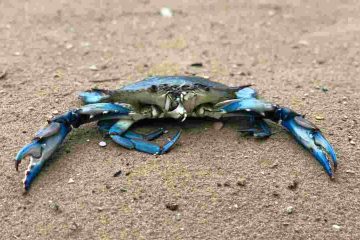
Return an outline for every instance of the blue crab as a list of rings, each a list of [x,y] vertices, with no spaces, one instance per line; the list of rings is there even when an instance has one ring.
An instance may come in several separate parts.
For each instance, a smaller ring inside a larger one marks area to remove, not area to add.
[[[99,130],[108,134],[114,142],[125,148],[158,155],[168,152],[180,138],[180,130],[165,144],[161,146],[150,141],[165,133],[162,128],[145,135],[134,132],[130,130],[135,122],[145,119],[174,118],[183,121],[188,117],[220,119],[226,117],[243,117],[249,120],[250,125],[247,129],[243,130],[257,138],[268,138],[272,133],[266,119],[280,124],[306,149],[316,158],[330,178],[334,178],[333,173],[337,165],[336,155],[334,149],[315,125],[307,120],[301,115],[288,108],[266,102],[257,98],[257,92],[248,85],[236,87],[231,87],[199,77],[177,76],[163,76],[159,77],[150,77],[143,80],[116,90],[94,89],[80,93],[80,98],[86,105],[50,119],[47,127],[37,132],[32,142],[21,149],[16,156],[15,165],[17,170],[22,159],[30,155],[30,164],[26,171],[24,182],[24,189],[28,190],[32,182],[38,174],[45,163],[59,147],[67,135],[72,129],[89,122],[97,121]],[[331,157],[333,164],[329,163]]]

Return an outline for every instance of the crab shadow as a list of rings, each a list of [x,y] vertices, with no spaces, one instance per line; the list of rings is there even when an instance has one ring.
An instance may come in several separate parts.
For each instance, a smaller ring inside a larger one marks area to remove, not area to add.
[[[200,134],[206,131],[220,131],[214,129],[214,123],[219,122],[223,122],[225,128],[230,128],[234,130],[234,132],[245,128],[250,127],[248,119],[235,117],[237,118],[231,118],[218,120],[210,118],[189,118],[183,122],[173,119],[142,120],[134,124],[131,129],[136,132],[145,134],[159,128],[163,128],[169,131],[154,142],[161,144],[167,141],[167,138],[175,134],[175,132],[180,131],[185,135]],[[74,151],[81,151],[85,148],[89,141],[99,140],[100,141],[104,139],[109,142],[111,142],[108,136],[102,134],[94,123],[73,130],[60,148],[45,164],[42,172],[53,171],[59,168],[74,164],[77,160],[76,159],[65,161],[60,161]],[[41,173],[35,180],[34,185],[44,177],[43,173]],[[246,134],[241,133],[241,135],[246,136]]]

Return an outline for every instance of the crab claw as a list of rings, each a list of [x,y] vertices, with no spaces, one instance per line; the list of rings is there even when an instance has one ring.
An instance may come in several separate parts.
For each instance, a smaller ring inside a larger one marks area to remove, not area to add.
[[[281,124],[294,136],[297,141],[309,151],[317,159],[331,179],[334,179],[333,172],[337,166],[337,159],[336,154],[333,148],[330,144],[325,138],[320,131],[314,124],[307,120],[302,116],[298,114],[287,108],[282,108],[278,110],[280,114]],[[333,170],[330,161],[330,156],[334,164],[333,165],[334,169]]]
[[[28,191],[32,182],[41,170],[44,163],[48,160],[63,141],[68,133],[71,131],[71,127],[65,123],[51,122],[47,127],[39,131],[31,143],[23,147],[18,153],[15,158],[15,167],[17,171],[19,166],[22,159],[23,159],[27,156],[30,156],[30,163],[25,173],[25,177],[23,181],[25,190]]]

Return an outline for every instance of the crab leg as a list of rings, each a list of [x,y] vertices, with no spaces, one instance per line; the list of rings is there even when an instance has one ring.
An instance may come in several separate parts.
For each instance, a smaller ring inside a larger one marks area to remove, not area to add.
[[[160,128],[156,130],[147,134],[141,134],[130,131],[128,131],[123,135],[127,138],[134,139],[143,139],[149,141],[154,140],[161,136],[162,135],[166,132],[163,128]]]
[[[253,137],[258,138],[266,138],[271,136],[272,134],[271,130],[269,126],[266,122],[266,121],[261,118],[254,116],[250,116],[249,118],[251,126],[253,126],[251,128],[247,128],[239,130],[237,131],[242,132],[243,132],[251,134]]]
[[[45,128],[37,132],[31,143],[23,147],[18,153],[15,158],[15,166],[17,171],[22,159],[30,155],[30,163],[25,173],[24,184],[25,191],[29,189],[32,182],[41,170],[44,164],[53,154],[59,147],[69,132],[74,128],[76,128],[85,123],[98,120],[104,118],[122,118],[128,115],[130,110],[120,105],[108,103],[100,103],[98,104],[90,104],[76,110],[71,110],[64,114],[55,117],[49,121],[49,125]]]
[[[154,143],[146,141],[146,138],[141,136],[137,137],[138,135],[131,132],[129,134],[128,130],[134,122],[133,120],[120,120],[112,126],[109,130],[110,137],[114,140],[113,141],[122,146],[129,149],[135,149],[135,150],[151,154],[155,154],[158,155],[163,154],[169,151],[171,147],[175,144],[180,137],[181,133],[180,131],[175,134],[172,139],[171,139],[162,147]],[[154,138],[163,133],[163,131],[161,128],[158,132],[155,132],[147,136],[149,138]]]
[[[229,113],[246,112],[258,118],[265,118],[281,124],[285,128],[286,128],[293,137],[316,158],[330,177],[333,178],[333,170],[335,170],[337,166],[337,159],[335,151],[316,126],[301,115],[288,108],[268,103],[256,98],[256,92],[251,88],[245,88],[237,92],[237,99],[230,100],[219,103],[215,106],[224,113],[224,116]],[[328,155],[330,156],[333,162],[334,169],[332,169]]]
[[[149,141],[156,139],[165,133],[166,131],[164,128],[160,128],[152,132],[145,134],[140,134],[129,130],[124,133],[124,137],[134,139],[143,139]],[[109,131],[112,126],[118,121],[116,120],[102,120],[104,121],[99,121],[97,124],[99,129],[102,133],[109,134]]]

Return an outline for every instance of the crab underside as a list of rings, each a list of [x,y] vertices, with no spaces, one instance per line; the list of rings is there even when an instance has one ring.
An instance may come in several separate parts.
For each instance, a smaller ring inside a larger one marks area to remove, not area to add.
[[[83,124],[96,121],[100,130],[110,136],[114,142],[123,147],[151,154],[163,154],[169,151],[181,136],[179,131],[163,146],[150,142],[163,134],[165,130],[161,128],[151,133],[145,135],[134,132],[130,130],[134,123],[144,119],[174,118],[184,121],[189,117],[198,118],[211,118],[218,119],[236,117],[242,117],[247,119],[251,127],[241,130],[258,138],[270,137],[272,133],[266,120],[270,120],[283,126],[294,138],[318,160],[330,178],[334,178],[333,173],[337,165],[336,154],[332,147],[317,127],[299,114],[288,108],[269,103],[259,99],[255,90],[248,85],[236,87],[231,87],[199,77],[174,76],[166,77],[152,77],[116,90],[93,89],[80,94],[80,99],[86,104],[78,109],[71,110],[50,120],[47,127],[38,131],[32,142],[21,149],[16,156],[15,165],[17,170],[20,163],[23,158],[30,155],[30,163],[26,171],[24,182],[24,189],[28,190],[32,182],[38,174],[45,163],[59,147],[69,132]],[[333,164],[329,163],[331,157]]]

